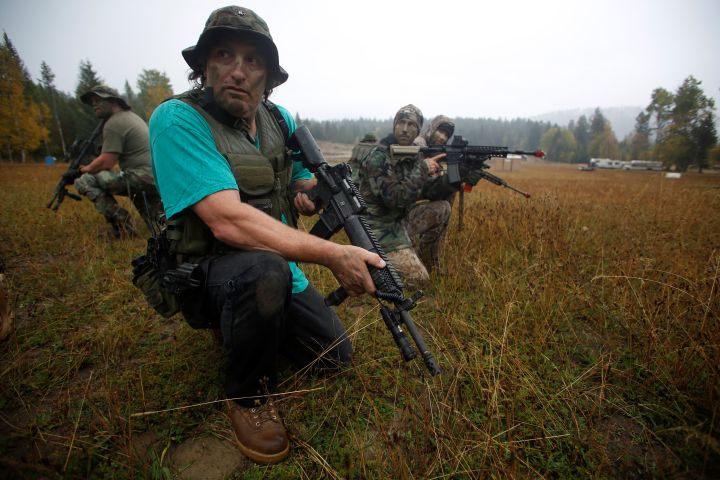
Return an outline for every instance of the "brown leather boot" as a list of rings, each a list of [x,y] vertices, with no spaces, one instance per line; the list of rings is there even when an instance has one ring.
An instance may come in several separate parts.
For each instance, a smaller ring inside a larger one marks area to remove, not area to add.
[[[266,464],[279,462],[289,454],[289,443],[287,433],[282,421],[272,401],[268,400],[264,405],[250,408],[242,407],[231,401],[226,401],[238,446],[241,452],[253,461]]]

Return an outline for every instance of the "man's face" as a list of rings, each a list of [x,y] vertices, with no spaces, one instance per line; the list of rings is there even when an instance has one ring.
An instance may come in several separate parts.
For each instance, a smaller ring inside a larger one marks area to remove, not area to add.
[[[267,84],[268,74],[265,61],[256,47],[244,41],[226,37],[210,48],[206,63],[206,86],[213,88],[216,104],[236,118],[242,118],[249,121],[255,116]]]
[[[431,135],[430,142],[431,145],[445,145],[449,137],[447,132],[446,132],[441,129],[438,129]]]
[[[105,99],[103,99],[97,95],[92,95],[90,99],[90,104],[92,107],[97,118],[103,119],[107,119],[113,114],[112,103]]]
[[[412,141],[416,138],[419,132],[418,126],[415,122],[408,119],[399,119],[393,128],[393,133],[399,145],[404,146],[411,145]]]

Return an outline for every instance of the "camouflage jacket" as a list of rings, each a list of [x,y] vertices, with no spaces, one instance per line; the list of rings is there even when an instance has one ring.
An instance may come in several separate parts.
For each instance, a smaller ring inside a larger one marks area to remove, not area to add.
[[[367,211],[365,217],[373,230],[376,237],[386,252],[411,247],[411,242],[402,222],[409,208],[422,197],[423,188],[430,177],[426,163],[414,156],[391,157],[389,145],[395,142],[394,137],[390,136],[382,140],[369,154],[360,165],[358,179],[360,192],[367,204]]]

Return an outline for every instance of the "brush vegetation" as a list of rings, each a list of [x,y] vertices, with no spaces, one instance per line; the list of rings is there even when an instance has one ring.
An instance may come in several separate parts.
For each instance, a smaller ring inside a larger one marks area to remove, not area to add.
[[[144,238],[110,242],[97,235],[107,227],[88,201],[66,200],[56,214],[45,208],[63,167],[0,164],[0,251],[15,316],[16,330],[0,347],[0,476],[10,478],[194,478],[190,472],[199,467],[211,479],[220,451],[236,463],[213,478],[674,478],[717,478],[720,474],[719,398],[720,332],[720,176],[687,174],[679,180],[664,179],[662,172],[579,171],[563,165],[524,165],[512,172],[492,171],[534,196],[528,200],[491,184],[481,184],[465,197],[464,229],[458,231],[457,200],[443,258],[446,271],[433,274],[426,294],[412,314],[444,373],[431,378],[420,360],[403,362],[371,299],[349,299],[338,311],[352,335],[355,362],[332,376],[318,377],[283,368],[279,404],[293,439],[290,458],[276,466],[256,466],[244,460],[232,443],[232,432],[222,404],[222,351],[210,332],[191,330],[180,317],[165,320],[151,310],[131,283],[130,260],[144,250]],[[337,287],[331,273],[316,266],[304,266],[311,280],[325,293]],[[211,439],[215,447],[189,463],[180,454],[200,439]]]

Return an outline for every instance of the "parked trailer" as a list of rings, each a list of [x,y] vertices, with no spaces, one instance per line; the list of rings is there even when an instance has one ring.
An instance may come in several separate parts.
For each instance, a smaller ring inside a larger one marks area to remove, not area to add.
[[[621,161],[617,160],[598,158],[592,158],[589,163],[596,168],[615,169],[622,169],[626,162]]]
[[[663,170],[663,165],[661,161],[641,160],[631,160],[630,162],[626,162],[626,165],[622,167],[625,170],[646,170],[659,171]]]

